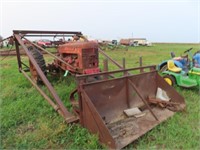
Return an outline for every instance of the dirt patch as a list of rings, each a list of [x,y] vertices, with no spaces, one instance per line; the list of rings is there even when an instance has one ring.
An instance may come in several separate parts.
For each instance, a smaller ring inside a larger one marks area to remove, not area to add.
[[[35,128],[33,124],[30,124],[26,125],[20,125],[16,130],[18,134],[25,134],[27,132],[32,132],[36,129]]]

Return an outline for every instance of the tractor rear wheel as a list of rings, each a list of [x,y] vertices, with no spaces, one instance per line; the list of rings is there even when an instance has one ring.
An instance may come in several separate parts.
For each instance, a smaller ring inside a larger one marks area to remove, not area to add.
[[[41,69],[44,74],[47,75],[46,66],[44,58],[42,54],[36,47],[35,47],[32,46],[28,47],[29,52],[30,52],[37,63]],[[31,62],[32,61],[29,61],[30,67],[31,76],[34,81],[38,84],[42,84],[43,83],[35,68]]]
[[[174,77],[170,75],[166,75],[163,77],[166,82],[171,86],[174,86],[176,83],[176,81]]]

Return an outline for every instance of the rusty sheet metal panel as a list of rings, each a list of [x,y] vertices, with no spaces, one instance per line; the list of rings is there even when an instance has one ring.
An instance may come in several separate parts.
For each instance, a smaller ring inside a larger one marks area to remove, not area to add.
[[[79,41],[75,42],[70,42],[62,45],[58,47],[58,51],[62,59],[73,66],[78,68],[79,72],[79,73],[84,74],[98,73],[100,71],[98,65],[99,67],[99,61],[98,63],[99,58],[98,53],[98,44],[94,42],[89,41],[83,42],[85,41]],[[66,65],[61,63],[60,61],[56,60],[55,63],[62,67],[63,70],[69,70],[73,72],[74,70],[69,67]]]
[[[181,110],[185,107],[185,103],[183,97],[181,96],[170,86],[160,77],[156,71],[148,72],[136,75],[130,75],[122,77],[109,80],[104,80],[91,83],[81,83],[78,90],[82,93],[80,99],[81,108],[80,115],[81,124],[85,127],[89,129],[93,133],[98,134],[101,142],[107,145],[111,148],[115,148],[120,149],[126,146],[150,130],[154,127],[170,117],[175,113],[167,108],[161,108],[156,105],[150,105],[147,101],[148,97],[155,97],[158,86],[159,87],[166,91],[170,98],[172,102],[176,102],[180,104],[177,110]],[[133,108],[138,107],[145,115],[139,118],[135,117],[128,117],[124,112],[125,109]]]

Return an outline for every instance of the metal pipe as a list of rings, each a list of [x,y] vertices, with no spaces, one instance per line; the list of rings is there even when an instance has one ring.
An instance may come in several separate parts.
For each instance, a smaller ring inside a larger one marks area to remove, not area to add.
[[[21,71],[22,67],[20,53],[19,48],[19,44],[16,38],[13,40],[15,40],[16,52],[18,65],[19,73]]]
[[[117,80],[124,79],[127,77],[131,77],[138,76],[146,74],[148,74],[156,72],[157,71],[149,71],[151,72],[146,72],[139,74],[133,75],[129,75],[115,78],[109,79],[111,81]],[[85,85],[97,84],[100,83],[107,82],[107,80],[96,80],[98,81],[90,82],[86,83],[86,82],[82,84]],[[81,81],[81,80],[85,80],[81,78],[82,79],[77,79]]]
[[[129,78],[128,80],[133,88],[134,88],[136,92],[141,99],[147,107],[148,108],[150,112],[157,121],[159,121],[159,120],[156,115],[155,115],[146,101],[142,96],[137,88],[134,84]]]
[[[56,111],[62,116],[67,123],[71,123],[76,121],[80,119],[79,118],[74,116],[70,118],[66,118],[63,114],[59,107],[50,99],[38,85],[34,82],[33,81],[26,73],[24,70],[21,70],[21,71],[23,74],[32,84],[39,92],[47,101],[54,109]]]
[[[23,74],[32,84],[39,92],[47,101],[54,109],[55,110],[59,112],[59,114],[63,116],[62,112],[60,111],[58,106],[50,99],[38,85],[34,82],[33,81],[27,74],[24,70],[20,69],[22,70],[20,70]]]
[[[62,35],[62,34],[57,35],[49,34],[41,34],[43,35],[39,34],[25,34],[27,35],[23,35],[23,37],[35,37],[39,36],[46,37],[55,37],[53,36],[58,37],[71,37],[75,34]]]
[[[82,35],[82,33],[81,32],[71,31],[44,31],[30,30],[13,30],[13,33],[16,34],[75,34]]]
[[[121,69],[123,69],[123,68],[120,64],[115,61],[105,53],[100,49],[98,51],[111,61],[111,62],[117,66]]]
[[[75,117],[69,112],[68,112],[66,108],[58,96],[56,92],[46,77],[37,63],[31,54],[28,50],[27,47],[26,47],[18,34],[14,34],[14,35],[16,39],[25,51],[31,62],[34,66],[37,72],[44,83],[47,87],[50,93],[51,93],[55,100],[62,112],[64,117],[65,117],[65,120],[70,120]]]
[[[102,72],[94,74],[81,75],[77,75],[75,76],[79,79],[88,77],[100,75],[109,74],[117,73],[125,71],[131,71],[138,70],[142,68],[142,69],[151,68],[149,69],[154,68],[151,70],[155,70],[156,66],[155,65],[151,65],[151,66],[138,67],[134,68],[124,69],[122,67],[122,70],[118,70],[106,72]]]

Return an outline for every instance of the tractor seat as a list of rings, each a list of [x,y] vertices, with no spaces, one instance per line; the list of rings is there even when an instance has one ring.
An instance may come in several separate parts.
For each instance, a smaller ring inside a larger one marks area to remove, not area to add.
[[[180,72],[182,69],[183,68],[176,67],[173,60],[169,60],[167,63],[168,69],[169,70],[176,73]]]

